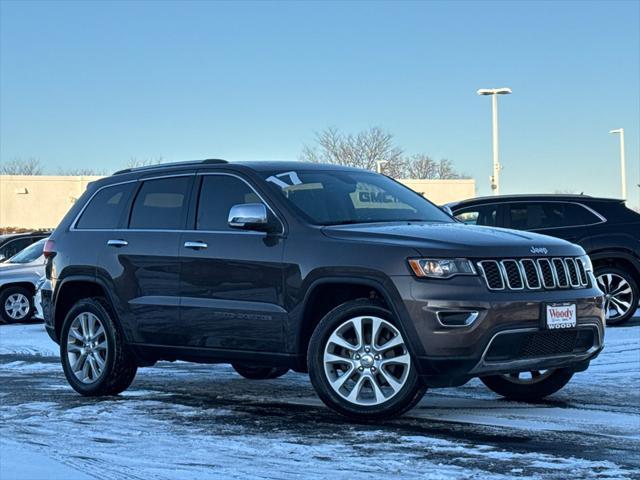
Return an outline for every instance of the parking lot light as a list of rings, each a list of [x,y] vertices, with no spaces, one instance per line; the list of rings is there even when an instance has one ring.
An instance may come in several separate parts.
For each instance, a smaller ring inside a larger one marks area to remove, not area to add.
[[[499,175],[501,167],[499,162],[498,133],[498,108],[497,97],[498,95],[511,94],[512,90],[506,87],[490,89],[481,89],[477,90],[477,94],[483,96],[492,95],[492,118],[493,152],[493,172],[490,178],[491,186],[494,195],[499,195],[500,186],[499,179]]]
[[[622,197],[625,201],[627,199],[626,180],[626,172],[625,155],[624,132],[624,128],[620,128],[618,129],[610,130],[609,134],[619,134],[620,142],[620,151],[621,173],[621,189]]]

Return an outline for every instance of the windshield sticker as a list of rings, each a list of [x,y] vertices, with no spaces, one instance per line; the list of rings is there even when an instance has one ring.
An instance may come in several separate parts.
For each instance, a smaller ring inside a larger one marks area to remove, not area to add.
[[[293,186],[303,184],[296,171],[290,171],[271,176],[266,179],[266,180],[273,183],[283,189]],[[288,183],[283,179],[288,179]]]

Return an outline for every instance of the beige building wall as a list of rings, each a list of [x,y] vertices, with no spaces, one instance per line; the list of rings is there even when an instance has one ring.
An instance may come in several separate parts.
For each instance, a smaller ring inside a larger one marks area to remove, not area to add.
[[[476,197],[476,188],[474,179],[429,180],[407,179],[400,179],[399,181],[408,187],[419,193],[437,205],[441,205],[446,203]]]
[[[17,176],[0,175],[0,227],[33,228],[54,228],[81,194],[86,190],[88,183],[102,177],[94,176]]]
[[[86,189],[88,183],[101,178],[97,176],[14,176],[0,175],[0,227],[9,227],[35,229],[44,228],[54,228],[64,216],[68,210]],[[475,196],[475,180],[471,179],[449,180],[423,180],[403,179],[402,183],[423,195],[436,204],[441,204]]]

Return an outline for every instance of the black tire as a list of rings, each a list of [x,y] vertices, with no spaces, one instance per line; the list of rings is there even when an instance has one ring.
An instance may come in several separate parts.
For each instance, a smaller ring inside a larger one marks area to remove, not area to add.
[[[240,364],[232,364],[233,369],[240,375],[246,379],[257,380],[273,379],[281,377],[289,371],[289,368],[279,367],[263,367]]]
[[[7,324],[31,320],[34,311],[33,298],[33,293],[26,288],[19,286],[10,286],[0,291],[0,323]],[[16,294],[23,295],[28,299],[28,310],[25,316],[16,320],[10,316],[8,311],[5,310],[5,304],[8,298]]]
[[[624,315],[611,318],[607,318],[606,322],[608,326],[614,326],[623,324],[633,317],[638,308],[640,296],[640,290],[637,282],[631,272],[614,266],[603,265],[595,268],[594,274],[597,278],[603,275],[609,274],[616,275],[623,278],[629,285],[631,289],[631,299],[629,311]]]
[[[125,343],[122,335],[114,321],[112,312],[104,298],[96,297],[79,300],[69,311],[64,321],[60,337],[60,351],[61,361],[65,375],[70,385],[79,393],[85,396],[103,396],[116,395],[127,389],[135,377],[137,370],[137,364],[132,354]],[[105,331],[105,336],[107,340],[107,353],[104,368],[99,378],[92,383],[84,383],[76,377],[69,362],[67,349],[69,330],[74,319],[83,312],[88,312],[98,317]]]
[[[383,403],[369,406],[359,405],[349,402],[336,393],[331,386],[325,373],[323,361],[325,347],[330,336],[338,327],[350,318],[370,315],[381,318],[397,327],[397,322],[392,313],[385,308],[367,299],[360,299],[347,302],[330,311],[318,324],[312,335],[308,350],[307,358],[310,380],[320,399],[330,408],[344,416],[357,421],[372,421],[392,418],[403,414],[415,406],[425,394],[427,387],[417,374],[414,361],[412,361],[404,384],[396,394]]]
[[[546,378],[534,383],[517,383],[509,379],[509,375],[501,375],[481,377],[481,381],[492,391],[510,400],[530,402],[535,402],[555,393],[564,387],[570,380],[574,373],[572,369],[568,368],[557,369],[550,373]]]

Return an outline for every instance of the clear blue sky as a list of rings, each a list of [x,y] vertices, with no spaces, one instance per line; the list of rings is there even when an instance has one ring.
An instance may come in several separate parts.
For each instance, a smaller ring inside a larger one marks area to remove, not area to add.
[[[500,99],[502,182],[503,193],[578,190],[601,195],[620,195],[617,137],[607,134],[611,128],[625,127],[631,204],[638,204],[640,105],[640,5],[639,1],[565,2],[353,2],[349,3],[153,2],[1,2],[0,13],[0,160],[35,157],[51,172],[64,168],[92,166],[110,171],[122,166],[132,157],[174,160],[217,157],[232,159],[296,159],[305,143],[312,143],[314,132],[331,125],[351,133],[374,125],[388,129],[408,153],[425,152],[436,158],[450,158],[459,169],[477,178],[479,194],[487,194],[491,160],[490,99],[476,96],[477,88],[509,86],[515,94]]]

